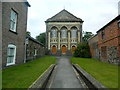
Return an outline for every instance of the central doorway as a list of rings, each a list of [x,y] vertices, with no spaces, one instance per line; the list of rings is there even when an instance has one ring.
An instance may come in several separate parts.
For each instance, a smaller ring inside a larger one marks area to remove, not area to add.
[[[56,46],[54,46],[56,45],[52,46],[52,53],[55,54],[57,50]]]
[[[62,48],[62,54],[66,54],[66,49],[67,49],[65,45],[63,45]]]

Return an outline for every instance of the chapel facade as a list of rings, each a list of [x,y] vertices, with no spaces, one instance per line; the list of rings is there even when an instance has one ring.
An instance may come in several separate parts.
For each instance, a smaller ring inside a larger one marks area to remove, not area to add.
[[[77,48],[77,44],[81,42],[82,40],[82,28],[83,20],[75,16],[66,10],[64,9],[58,13],[54,16],[50,18],[45,21],[46,25],[46,46],[49,52],[49,54],[54,55],[71,55],[73,54],[75,49]]]

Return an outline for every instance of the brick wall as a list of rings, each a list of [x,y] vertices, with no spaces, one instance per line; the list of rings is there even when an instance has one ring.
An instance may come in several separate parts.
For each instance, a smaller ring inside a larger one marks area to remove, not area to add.
[[[119,44],[120,38],[119,37],[120,33],[120,29],[118,27],[118,21],[120,18],[119,19],[120,16],[118,16],[118,17],[114,19],[108,24],[98,32],[98,47],[100,51],[100,59],[103,61],[110,62],[108,63],[118,64],[118,63],[120,59],[120,48]],[[102,38],[102,33],[104,33],[104,38]],[[106,50],[102,50],[104,49],[101,47],[106,47]],[[106,53],[106,56],[103,56],[104,53]]]

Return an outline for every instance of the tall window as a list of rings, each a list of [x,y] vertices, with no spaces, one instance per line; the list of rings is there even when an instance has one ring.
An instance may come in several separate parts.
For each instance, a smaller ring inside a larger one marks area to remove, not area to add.
[[[120,22],[118,22],[118,28],[120,28]]]
[[[57,31],[55,30],[51,30],[51,36],[52,38],[56,38],[57,36]]]
[[[7,58],[7,66],[10,65],[15,64],[16,52],[16,46],[11,44],[8,45]]]
[[[105,39],[105,32],[103,31],[102,30],[101,35],[102,39]]]
[[[37,56],[37,50],[38,49],[34,48],[34,56]]]
[[[61,30],[61,38],[67,38],[67,30],[63,30],[65,29]]]
[[[72,40],[74,38],[77,38],[77,30],[72,30],[71,33],[72,33],[71,36]]]
[[[102,46],[101,49],[101,56],[104,58],[108,57],[107,56],[107,47],[106,46]]]
[[[14,32],[16,32],[17,19],[17,13],[15,11],[11,10],[10,25],[10,30]]]

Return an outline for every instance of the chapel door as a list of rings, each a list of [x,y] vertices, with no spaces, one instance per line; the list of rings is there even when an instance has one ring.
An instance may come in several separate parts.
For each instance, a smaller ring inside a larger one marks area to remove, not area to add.
[[[52,45],[52,53],[55,54],[57,49],[56,48],[55,44],[53,47]]]
[[[66,54],[66,46],[64,44],[62,47],[62,54]]]
[[[72,46],[72,53],[74,53],[75,52],[76,46]]]

